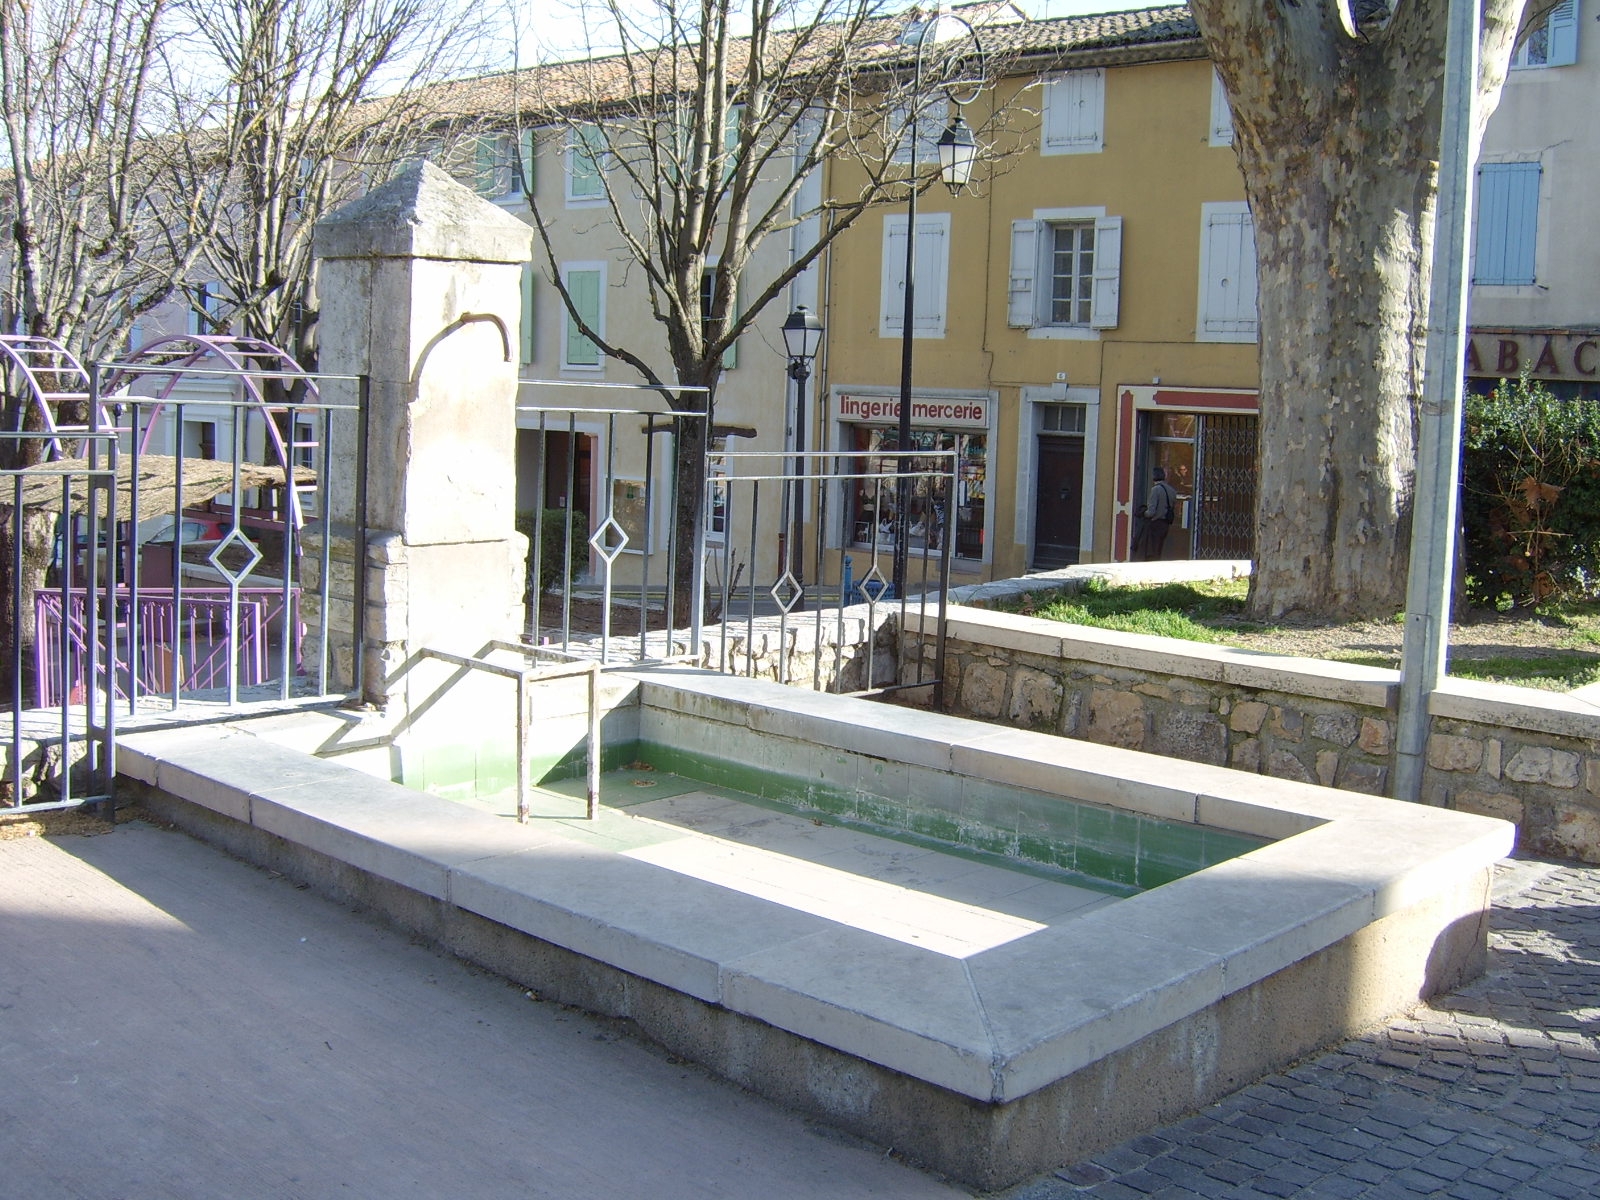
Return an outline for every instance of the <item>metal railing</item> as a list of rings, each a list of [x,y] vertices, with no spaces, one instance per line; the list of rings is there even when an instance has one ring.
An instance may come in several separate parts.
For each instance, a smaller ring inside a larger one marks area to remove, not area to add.
[[[5,704],[9,710],[10,740],[0,812],[54,810],[112,799],[117,712],[115,674],[119,640],[116,597],[118,588],[116,554],[89,556],[77,595],[82,656],[77,676],[69,675],[66,653],[59,653],[50,679],[29,675],[29,666],[38,672],[37,660],[26,652],[33,627],[33,577],[52,569],[60,578],[52,595],[65,606],[72,602],[72,588],[59,560],[70,549],[49,534],[47,512],[60,513],[59,521],[86,530],[92,546],[105,536],[114,544],[118,516],[118,446],[115,431],[89,429],[74,433],[86,455],[72,464],[48,463],[0,472],[0,505],[8,510],[8,586],[2,601],[11,639]],[[6,433],[0,436],[13,444],[57,440],[57,431]],[[54,541],[56,565],[42,569],[37,563]],[[36,693],[47,688],[53,699],[39,704]],[[64,623],[54,634],[60,644],[69,635]]]

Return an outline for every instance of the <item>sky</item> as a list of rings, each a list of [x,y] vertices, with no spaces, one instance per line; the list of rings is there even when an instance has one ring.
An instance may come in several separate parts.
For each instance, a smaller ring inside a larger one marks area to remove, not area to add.
[[[522,14],[517,24],[532,27],[518,29],[519,65],[578,57],[615,48],[601,43],[592,45],[585,33],[582,12],[585,6],[581,0],[512,0],[513,6]],[[1018,6],[1039,19],[1153,7],[1177,0],[1016,0]],[[621,0],[622,6],[647,11],[653,6],[649,0]],[[925,7],[931,7],[931,0],[920,0]],[[913,0],[907,0],[903,7],[910,7]]]

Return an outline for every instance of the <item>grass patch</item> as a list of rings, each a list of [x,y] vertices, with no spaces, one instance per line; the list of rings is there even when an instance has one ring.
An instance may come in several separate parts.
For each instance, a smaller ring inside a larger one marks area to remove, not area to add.
[[[1600,681],[1600,655],[1583,652],[1553,650],[1535,657],[1501,655],[1477,658],[1451,656],[1448,668],[1449,675],[1482,681],[1508,683],[1547,690],[1568,691]]]
[[[1080,593],[1058,594],[1043,603],[1027,594],[1003,606],[1006,610],[1074,624],[1201,642],[1219,643],[1226,641],[1226,635],[1206,623],[1235,617],[1243,608],[1248,588],[1246,580],[1209,581],[1167,584],[1154,587],[1114,587],[1092,579]]]

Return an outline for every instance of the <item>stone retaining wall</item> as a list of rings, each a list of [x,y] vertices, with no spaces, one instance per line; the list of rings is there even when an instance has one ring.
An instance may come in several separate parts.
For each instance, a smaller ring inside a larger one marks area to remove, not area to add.
[[[1277,655],[1090,628],[965,606],[951,606],[945,693],[953,714],[1271,776],[1374,794],[1387,794],[1394,765],[1398,671]],[[1423,787],[1426,802],[1514,821],[1523,850],[1600,863],[1600,705],[1578,696],[1449,679],[1434,699]],[[907,663],[920,653],[932,659],[932,643],[918,640],[924,621],[908,613]]]

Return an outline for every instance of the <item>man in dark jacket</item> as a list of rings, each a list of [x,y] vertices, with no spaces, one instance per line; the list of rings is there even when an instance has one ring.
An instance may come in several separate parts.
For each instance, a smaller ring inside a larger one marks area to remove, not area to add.
[[[1158,466],[1153,469],[1153,483],[1146,503],[1139,511],[1142,522],[1136,535],[1132,555],[1136,560],[1154,561],[1162,558],[1165,540],[1176,515],[1176,492],[1167,482],[1164,469]]]

